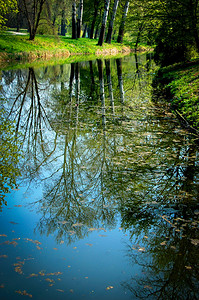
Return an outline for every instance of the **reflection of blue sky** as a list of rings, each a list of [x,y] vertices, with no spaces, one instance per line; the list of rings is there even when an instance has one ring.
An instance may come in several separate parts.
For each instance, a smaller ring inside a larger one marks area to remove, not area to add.
[[[40,197],[41,190],[36,190],[30,194],[26,194],[26,189],[20,187],[19,191],[13,191],[7,198],[9,204],[8,207],[4,207],[1,216],[1,234],[6,234],[8,237],[0,237],[1,242],[16,239],[17,246],[0,244],[0,253],[8,255],[7,261],[4,258],[3,265],[7,271],[2,273],[1,282],[7,282],[10,291],[24,288],[31,293],[38,300],[48,297],[48,299],[55,299],[54,296],[58,297],[56,289],[60,289],[65,291],[65,293],[60,292],[58,299],[65,299],[66,294],[70,295],[70,299],[103,299],[110,299],[110,295],[114,299],[129,299],[129,295],[124,294],[119,284],[129,278],[132,273],[139,273],[139,268],[130,266],[128,260],[125,256],[126,244],[129,238],[120,228],[120,223],[119,218],[115,229],[105,232],[105,230],[89,232],[89,235],[85,238],[67,246],[65,242],[60,244],[56,243],[54,235],[42,236],[34,229],[42,214],[36,212],[28,204]],[[25,259],[22,269],[24,274],[20,275],[14,272],[14,268],[13,264],[18,262],[17,257],[20,257],[20,261]],[[42,271],[46,273],[63,272],[58,276],[41,276],[33,278],[26,278],[33,273],[37,274]],[[55,280],[56,284],[52,287],[48,287],[48,283],[44,280],[49,277]],[[41,241],[41,251],[36,248],[37,245],[27,239]],[[114,286],[113,290],[105,290],[109,286]],[[10,297],[5,299],[15,299],[10,292]],[[15,205],[22,205],[22,207],[15,207]],[[73,294],[69,291],[73,289]],[[59,276],[60,281],[56,280]],[[9,269],[9,278],[7,274]]]

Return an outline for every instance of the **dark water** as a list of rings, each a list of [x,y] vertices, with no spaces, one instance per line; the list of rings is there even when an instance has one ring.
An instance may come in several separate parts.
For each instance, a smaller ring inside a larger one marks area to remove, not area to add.
[[[142,55],[109,60],[101,60],[37,68],[9,70],[1,72],[1,158],[0,253],[0,300],[14,300],[22,297],[37,299],[95,299],[159,299],[199,299],[199,223],[198,219],[199,213],[198,199],[199,191],[199,153],[193,137],[181,128],[174,116],[151,101],[153,91],[151,85],[155,67],[149,56]]]

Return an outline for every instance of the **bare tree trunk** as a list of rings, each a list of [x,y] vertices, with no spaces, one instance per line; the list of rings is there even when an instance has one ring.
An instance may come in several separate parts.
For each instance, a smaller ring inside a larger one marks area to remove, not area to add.
[[[84,31],[82,37],[85,38],[86,37],[87,29],[87,24],[85,24],[84,29]]]
[[[117,41],[118,43],[122,43],[123,42],[124,30],[126,20],[128,12],[129,4],[129,2],[131,1],[127,0],[125,4],[124,10],[121,22],[119,29],[119,32]]]
[[[77,24],[77,38],[80,38],[81,34],[82,21],[83,17],[83,0],[80,0],[78,13]]]
[[[111,44],[111,42],[113,30],[114,21],[115,19],[118,6],[119,0],[115,0],[114,3],[112,15],[109,23],[108,31],[107,35],[106,40],[107,43]]]
[[[72,39],[76,39],[77,37],[76,22],[76,1],[73,1],[72,8]]]
[[[95,0],[94,5],[94,13],[92,22],[91,27],[90,35],[90,39],[93,39],[95,25],[97,17],[99,4],[99,3],[100,2]]]
[[[64,36],[65,36],[66,32],[66,22],[65,9],[63,9],[62,12],[61,27],[61,35]]]
[[[103,46],[102,45],[104,41],[105,32],[107,20],[108,15],[109,11],[110,4],[110,0],[105,0],[105,4],[103,17],[102,22],[101,28],[100,35],[98,43],[99,46]]]

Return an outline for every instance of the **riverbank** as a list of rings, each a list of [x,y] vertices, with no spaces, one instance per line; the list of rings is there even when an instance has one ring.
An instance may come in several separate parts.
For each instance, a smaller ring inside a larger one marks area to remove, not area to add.
[[[198,92],[199,82],[199,59],[198,59],[182,64],[178,64],[171,66],[159,69],[154,79],[153,84],[155,92],[154,93],[154,97],[156,101],[160,101],[166,98],[168,102],[168,106],[180,119],[184,126],[195,132],[199,136],[199,96]]]
[[[46,59],[48,60],[52,58],[66,58],[72,55],[87,55],[87,54],[100,56],[101,55],[114,55],[120,53],[131,53],[131,48],[114,42],[111,45],[104,43],[103,47],[97,46],[97,40],[91,40],[86,38],[82,38],[77,40],[72,39],[68,37],[56,36],[43,36],[37,35],[34,41],[30,41],[28,35],[19,35],[12,32],[5,32],[0,34],[0,60],[3,61],[34,61],[38,59]]]

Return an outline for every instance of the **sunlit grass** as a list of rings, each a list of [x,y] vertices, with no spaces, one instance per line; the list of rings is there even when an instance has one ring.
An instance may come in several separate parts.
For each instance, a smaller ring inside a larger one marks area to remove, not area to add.
[[[17,53],[33,51],[47,51],[52,52],[58,50],[67,50],[71,53],[80,53],[84,54],[87,53],[91,54],[95,54],[98,49],[102,50],[103,49],[112,49],[113,47],[121,51],[124,45],[118,44],[113,42],[111,45],[105,44],[101,47],[97,46],[97,40],[91,40],[86,38],[82,38],[77,40],[74,40],[68,37],[57,36],[37,35],[34,41],[30,41],[28,35],[15,35],[10,32],[5,32],[0,34],[0,52],[4,52],[13,54]]]

